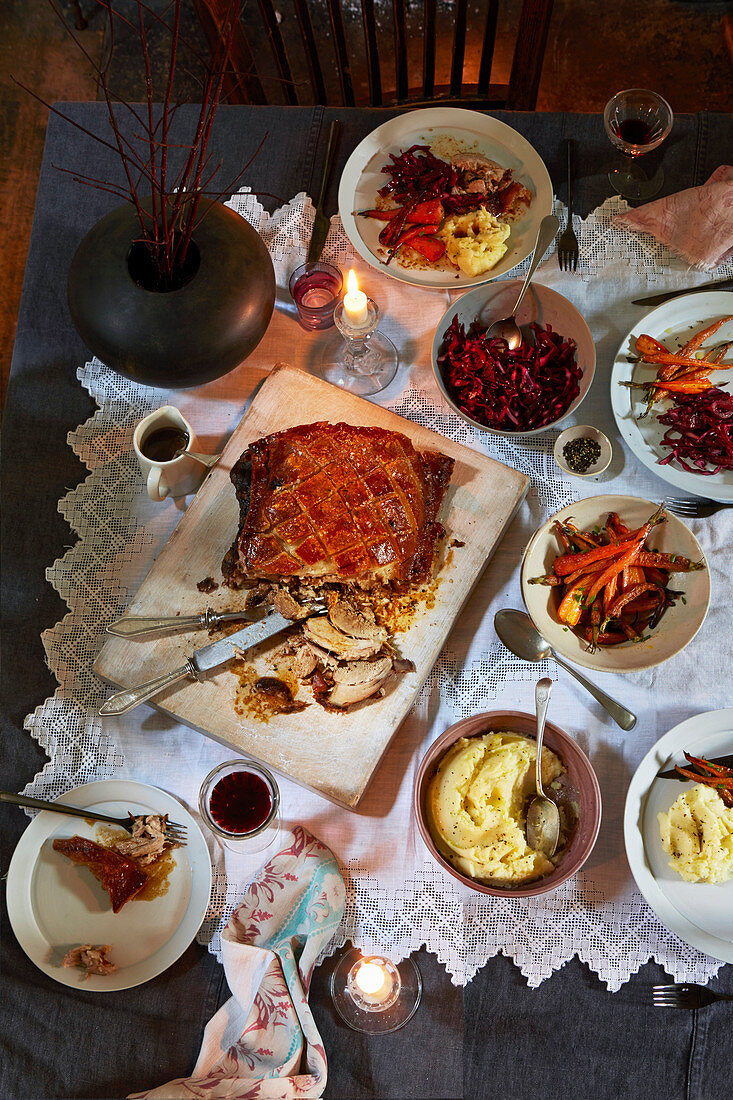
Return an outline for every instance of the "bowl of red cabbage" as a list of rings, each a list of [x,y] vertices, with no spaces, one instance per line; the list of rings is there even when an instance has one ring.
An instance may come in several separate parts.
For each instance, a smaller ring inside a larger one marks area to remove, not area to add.
[[[495,320],[511,315],[521,286],[521,279],[481,286],[461,296],[445,313],[436,330],[432,351],[433,372],[440,390],[454,411],[471,425],[483,431],[506,436],[537,435],[558,425],[576,410],[588,392],[594,375],[596,357],[593,337],[583,317],[569,301],[554,290],[535,283],[528,290],[516,319],[525,337],[521,346],[511,351],[504,340],[487,335]]]

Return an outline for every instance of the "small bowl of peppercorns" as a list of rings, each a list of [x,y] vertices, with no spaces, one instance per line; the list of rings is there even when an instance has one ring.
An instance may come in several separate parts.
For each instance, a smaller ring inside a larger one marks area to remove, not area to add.
[[[554,447],[554,458],[559,467],[566,473],[579,477],[597,476],[609,466],[612,456],[612,446],[607,436],[598,429],[589,425],[574,425],[560,433]]]

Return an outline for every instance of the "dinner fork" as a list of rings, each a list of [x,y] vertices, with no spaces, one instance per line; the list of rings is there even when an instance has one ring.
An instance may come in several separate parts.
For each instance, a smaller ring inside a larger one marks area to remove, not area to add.
[[[657,985],[652,988],[653,1003],[654,1007],[664,1007],[694,1010],[708,1006],[717,1001],[733,1001],[733,996],[715,992],[704,986],[693,984],[683,983],[679,984]]]
[[[706,518],[725,508],[733,507],[733,502],[718,502],[703,498],[668,498],[666,502],[666,509],[677,515],[690,518]]]
[[[118,818],[105,815],[91,809],[71,806],[57,801],[49,801],[4,791],[0,791],[0,800],[9,803],[30,808],[50,811],[104,822],[118,826],[131,833],[135,819],[134,815],[129,815],[123,818]],[[186,827],[169,820],[166,825],[165,838],[183,846],[186,842]]]
[[[574,139],[568,139],[566,143],[567,149],[567,187],[568,191],[567,212],[567,225],[559,239],[557,252],[559,265],[563,270],[576,270],[578,261],[579,249],[577,237],[572,227],[573,207],[573,187],[575,144]]]

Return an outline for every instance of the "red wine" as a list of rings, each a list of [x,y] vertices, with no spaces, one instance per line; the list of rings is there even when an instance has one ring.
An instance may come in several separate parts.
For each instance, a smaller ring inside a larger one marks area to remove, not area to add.
[[[640,119],[628,118],[616,123],[615,127],[617,135],[624,141],[630,144],[641,146],[648,144],[652,138],[653,134],[653,129],[648,123]]]
[[[272,792],[265,780],[255,773],[250,771],[241,770],[232,772],[218,781],[211,792],[209,799],[209,811],[213,820],[223,830],[230,833],[243,834],[252,832],[264,824],[271,812],[273,804]]]

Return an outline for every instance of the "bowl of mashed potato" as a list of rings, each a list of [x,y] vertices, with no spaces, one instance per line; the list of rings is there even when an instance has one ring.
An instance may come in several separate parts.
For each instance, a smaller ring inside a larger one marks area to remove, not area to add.
[[[488,712],[474,715],[453,725],[433,743],[419,766],[414,788],[414,809],[419,831],[431,855],[445,871],[476,892],[497,896],[535,896],[554,890],[579,870],[591,853],[600,828],[601,798],[598,782],[590,762],[574,740],[555,725],[547,721],[542,756],[543,787],[558,804],[562,829],[557,853],[550,860],[530,848],[526,840],[526,810],[535,793],[536,716],[518,712]]]

